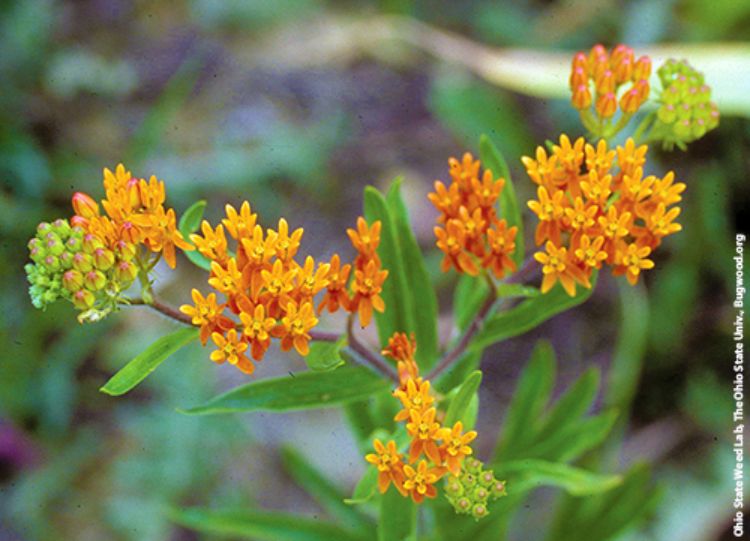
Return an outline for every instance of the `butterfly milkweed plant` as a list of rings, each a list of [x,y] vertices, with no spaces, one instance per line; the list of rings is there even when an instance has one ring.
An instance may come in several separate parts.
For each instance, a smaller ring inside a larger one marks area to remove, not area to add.
[[[569,82],[572,107],[578,110],[585,135],[562,133],[513,161],[525,167],[526,177],[512,182],[506,160],[486,136],[479,141],[478,152],[449,158],[443,180],[437,180],[427,197],[437,212],[433,240],[442,257],[424,259],[415,239],[398,179],[385,194],[369,186],[364,191],[362,216],[345,232],[356,255],[351,261],[336,254],[323,261],[306,248],[302,225],[284,218],[269,226],[251,201],[226,205],[220,222],[202,220],[206,202],[197,202],[180,216],[168,204],[167,184],[156,177],[132,173],[122,164],[104,170],[103,194],[72,194],[72,216],[40,224],[28,245],[31,261],[25,266],[32,304],[41,310],[58,301],[73,303],[81,324],[93,324],[129,306],[158,311],[181,325],[181,329],[160,338],[103,384],[102,392],[119,397],[135,387],[166,359],[187,344],[198,340],[212,363],[233,365],[249,381],[183,413],[197,415],[339,407],[361,445],[364,474],[348,498],[299,454],[289,452],[284,458],[333,519],[329,522],[257,510],[211,511],[197,508],[172,510],[174,521],[231,535],[238,523],[256,539],[353,540],[500,540],[532,489],[549,485],[566,491],[558,518],[550,526],[549,539],[586,539],[587,528],[609,528],[613,534],[641,518],[657,495],[642,467],[619,473],[596,455],[617,423],[618,411],[605,407],[587,414],[598,391],[598,373],[592,368],[549,405],[555,370],[554,352],[547,342],[538,343],[505,412],[488,405],[488,428],[503,417],[498,446],[486,455],[475,449],[481,353],[494,344],[530,331],[555,315],[583,303],[591,296],[600,273],[608,272],[634,287],[646,273],[659,272],[654,262],[661,245],[681,230],[679,205],[686,187],[677,170],[659,174],[649,163],[650,146],[682,150],[718,125],[719,113],[702,75],[685,61],[668,61],[652,76],[652,60],[621,44],[610,51],[599,45],[573,56]],[[206,273],[201,287],[183,290],[184,304],[172,307],[160,300],[153,270],[161,259],[173,270],[178,264],[195,264]],[[256,371],[271,347],[304,357],[309,370],[280,378],[259,378]],[[451,331],[440,340],[437,299],[431,280],[441,273],[458,275]],[[346,314],[338,331],[320,330],[320,323],[337,311]],[[519,202],[514,183],[532,183],[534,199]],[[362,328],[377,327],[378,348],[363,337]],[[620,502],[626,502],[604,523],[596,517]]]

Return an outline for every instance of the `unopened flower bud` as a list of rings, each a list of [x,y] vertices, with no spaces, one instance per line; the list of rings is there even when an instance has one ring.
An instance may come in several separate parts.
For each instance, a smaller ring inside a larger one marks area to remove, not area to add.
[[[641,103],[639,97],[639,93],[637,88],[634,87],[624,93],[620,100],[620,107],[623,112],[627,114],[634,114],[639,108]]]
[[[572,99],[572,103],[575,108],[579,110],[587,109],[591,105],[592,97],[587,84],[583,84],[574,89]]]
[[[83,275],[79,272],[75,270],[69,270],[63,274],[62,280],[62,284],[66,289],[72,293],[76,292],[83,287],[84,280]]]
[[[62,237],[66,237],[70,234],[71,230],[70,226],[67,220],[61,219],[56,219],[52,224],[52,230],[58,235]]]
[[[487,508],[484,504],[478,503],[472,509],[472,516],[478,520],[484,517],[488,514]]]
[[[120,260],[130,261],[135,257],[136,251],[136,247],[134,244],[130,243],[121,240],[116,243],[114,250],[117,256]]]
[[[101,239],[94,235],[89,233],[89,234],[84,235],[82,242],[83,251],[88,254],[92,254],[97,248],[103,247],[103,243]]]
[[[658,109],[657,114],[659,120],[665,124],[670,124],[676,121],[676,113],[674,105],[670,104],[664,104]]]
[[[130,221],[125,221],[121,226],[119,231],[120,237],[128,242],[133,243],[138,243],[140,236],[140,232],[137,226]]]
[[[98,270],[105,271],[111,268],[115,261],[115,258],[113,252],[104,248],[98,248],[92,253],[93,257],[94,265]]]
[[[473,493],[473,497],[475,501],[485,501],[489,497],[489,493],[487,489],[483,487],[479,486],[481,487],[476,488]]]
[[[613,116],[617,109],[617,102],[615,94],[611,92],[598,96],[596,103],[596,110],[599,115],[604,118],[609,118]]]
[[[506,485],[504,481],[497,481],[492,488],[492,494],[494,498],[498,498],[498,497],[506,495]]]
[[[55,271],[60,269],[60,262],[58,258],[52,255],[49,255],[44,258],[44,265],[48,271]]]
[[[138,273],[137,267],[132,263],[128,261],[120,261],[115,265],[114,269],[114,275],[116,280],[122,283],[129,283],[133,281],[136,277]]]
[[[80,310],[84,310],[88,309],[92,307],[95,301],[95,295],[90,291],[86,289],[81,289],[72,294],[72,301],[75,307]]]
[[[81,250],[82,246],[82,238],[79,236],[71,236],[65,243],[65,247],[68,251],[73,252],[77,252]]]
[[[82,218],[89,219],[99,215],[99,210],[97,202],[86,194],[81,192],[75,192],[72,198],[72,205],[76,214]]]
[[[468,513],[471,507],[471,503],[470,500],[464,497],[459,499],[456,503],[455,507],[457,512],[462,513]]]
[[[495,481],[494,473],[490,470],[486,470],[479,477],[479,483],[485,487],[489,487],[493,485]]]
[[[614,93],[615,87],[615,76],[613,72],[608,69],[595,79],[595,86],[597,94],[601,94]]]
[[[90,254],[79,252],[73,255],[72,265],[74,269],[82,273],[89,272],[93,267],[93,260]]]
[[[651,59],[647,56],[641,56],[635,63],[632,75],[633,80],[647,80],[650,78],[652,67],[652,63]]]
[[[103,273],[97,270],[91,270],[85,274],[84,279],[84,283],[87,288],[93,291],[96,291],[101,289],[105,286],[107,282],[106,278]]]

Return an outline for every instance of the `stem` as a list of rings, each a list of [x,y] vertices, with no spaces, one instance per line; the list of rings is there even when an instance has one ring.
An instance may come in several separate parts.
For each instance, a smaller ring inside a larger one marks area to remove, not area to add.
[[[652,122],[656,116],[656,112],[652,111],[647,114],[638,126],[632,136],[633,139],[637,144],[643,142],[639,140],[643,137],[645,132],[650,126]]]
[[[349,347],[365,361],[383,375],[397,383],[399,382],[398,376],[391,366],[385,362],[383,358],[371,351],[360,342],[358,340],[354,334],[353,329],[354,314],[352,312],[347,319],[347,334]]]
[[[187,325],[192,325],[192,321],[190,317],[180,312],[174,308],[166,304],[155,298],[149,304],[142,299],[135,298],[133,299],[127,299],[127,304],[142,306],[146,306],[174,320]],[[309,332],[311,339],[315,341],[334,342],[339,341],[340,334],[330,332],[310,330]]]
[[[184,324],[192,326],[192,319],[187,315],[180,312],[174,308],[166,304],[155,298],[151,298],[151,302],[146,302],[142,299],[128,299],[127,303],[131,305],[137,305],[146,306],[156,311],[169,318]]]
[[[438,376],[453,364],[465,351],[475,334],[479,331],[483,324],[485,319],[490,312],[497,299],[496,287],[491,287],[487,297],[467,329],[454,349],[447,353],[436,367],[430,372],[426,378],[428,380],[432,380]]]

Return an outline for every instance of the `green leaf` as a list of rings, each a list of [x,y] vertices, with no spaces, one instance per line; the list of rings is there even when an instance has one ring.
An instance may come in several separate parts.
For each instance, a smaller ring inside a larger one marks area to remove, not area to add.
[[[571,495],[580,496],[603,493],[612,489],[622,483],[622,477],[618,475],[609,475],[599,474],[564,464],[535,459],[526,459],[506,462],[501,462],[493,466],[496,476],[507,479],[509,491],[518,492],[524,492],[542,486],[554,486],[564,489]]]
[[[281,452],[282,461],[285,469],[294,480],[303,488],[333,517],[348,529],[361,532],[365,535],[372,530],[374,524],[364,515],[344,503],[343,495],[331,481],[311,464],[299,453],[291,447],[283,447]]]
[[[368,467],[365,473],[355,487],[352,498],[343,500],[348,505],[356,505],[364,503],[370,500],[375,495],[377,488],[378,470],[374,467]]]
[[[180,218],[178,228],[183,237],[188,240],[190,234],[196,232],[200,226],[206,205],[206,200],[200,200],[191,205]],[[185,255],[193,264],[205,270],[210,271],[210,261],[197,250],[191,251],[184,251]]]
[[[318,341],[310,343],[310,350],[307,356],[305,356],[305,361],[308,367],[314,371],[331,371],[345,363],[341,355],[341,349],[346,341],[343,337],[336,342]]]
[[[553,349],[548,342],[540,340],[535,347],[528,365],[524,370],[517,385],[503,425],[502,438],[498,448],[496,458],[500,460],[515,456],[521,452],[534,436],[536,427],[547,403],[555,381],[555,357]]]
[[[210,400],[203,405],[180,411],[187,414],[209,414],[256,411],[286,411],[330,407],[366,398],[380,391],[390,388],[390,382],[377,376],[367,368],[355,366],[345,366],[333,371],[325,372],[303,372],[284,377],[255,381],[235,388]]]
[[[462,273],[454,290],[453,303],[453,308],[454,320],[459,330],[463,331],[467,328],[487,297],[489,290],[489,286],[486,281],[479,277],[473,277]]]
[[[198,230],[201,224],[207,202],[204,200],[199,200],[192,204],[183,214],[180,218],[178,226],[179,231],[185,236]]]
[[[170,518],[175,522],[190,529],[213,535],[261,541],[362,541],[369,540],[369,536],[356,535],[333,524],[319,521],[293,514],[246,509],[234,510],[213,510],[198,508],[183,509],[170,512]]]
[[[389,338],[396,332],[404,332],[409,333],[415,331],[413,316],[413,299],[409,291],[395,224],[388,205],[385,199],[379,191],[373,187],[367,186],[364,191],[364,212],[366,220],[370,225],[377,220],[382,222],[381,240],[378,252],[384,269],[388,270],[389,274],[383,286],[381,295],[385,302],[386,310],[383,314],[375,311],[375,318],[381,345],[385,346]]]
[[[451,428],[458,421],[462,421],[465,430],[469,430],[473,427],[473,423],[470,425],[466,415],[470,413],[470,407],[473,400],[476,396],[482,380],[482,372],[477,370],[472,373],[457,390],[456,394],[452,397],[445,416],[444,426]]]
[[[158,339],[121,369],[99,390],[113,396],[118,396],[126,393],[136,386],[152,372],[165,360],[171,355],[198,337],[198,329],[190,326]]]
[[[519,267],[522,265],[525,257],[524,230],[521,212],[519,207],[515,190],[507,163],[500,152],[487,135],[481,135],[480,140],[480,156],[485,168],[492,170],[494,178],[501,177],[505,179],[505,184],[500,196],[501,217],[507,221],[509,227],[515,226],[519,229],[516,238],[516,248],[512,258]]]
[[[570,496],[563,498],[556,517],[547,537],[548,541],[579,541],[581,532],[585,530],[587,541],[608,541],[616,539],[627,531],[636,528],[655,507],[661,496],[661,491],[649,487],[650,470],[646,464],[635,465],[625,476],[621,484],[607,493],[594,498],[578,498]]]
[[[600,445],[611,431],[618,417],[618,412],[613,410],[600,415],[580,420],[562,427],[553,433],[537,436],[537,443],[531,446],[524,452],[527,457],[535,457],[562,462],[568,462],[579,457],[584,453],[595,448]]]
[[[438,306],[437,297],[425,265],[422,253],[412,231],[408,211],[400,194],[402,178],[396,178],[392,184],[387,195],[387,201],[394,224],[402,258],[406,284],[408,291],[412,297],[411,307],[413,311],[414,330],[418,347],[416,353],[416,359],[423,370],[430,368],[436,362],[439,352],[437,329]]]
[[[579,287],[575,296],[571,298],[559,284],[545,294],[530,298],[513,308],[490,317],[479,332],[475,336],[470,345],[470,349],[483,348],[493,344],[522,334],[536,327],[557,314],[582,303],[590,297],[596,285],[596,273],[591,278],[592,289]]]
[[[592,367],[585,372],[558,400],[553,408],[546,417],[539,433],[542,439],[576,422],[590,407],[596,395],[600,380],[600,374],[598,368]]]
[[[536,297],[542,294],[538,288],[521,284],[514,284],[500,283],[497,287],[497,294],[498,298]]]
[[[411,499],[401,496],[399,492],[392,487],[381,496],[380,514],[378,525],[378,541],[416,541],[417,513],[417,507]]]

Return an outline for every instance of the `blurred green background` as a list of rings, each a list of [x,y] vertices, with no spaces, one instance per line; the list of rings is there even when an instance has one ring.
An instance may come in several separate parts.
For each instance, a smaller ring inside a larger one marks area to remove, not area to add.
[[[657,43],[739,42],[750,35],[750,3],[733,0],[599,1],[278,0],[149,2],[118,0],[0,2],[0,286],[0,540],[190,540],[199,536],[170,524],[163,511],[172,505],[251,505],[315,515],[323,513],[284,472],[278,451],[287,444],[298,448],[349,492],[365,466],[339,412],[189,418],[176,412],[246,380],[233,368],[214,366],[200,347],[183,350],[134,391],[119,400],[97,392],[108,376],[173,324],[139,308],[127,309],[97,325],[78,326],[73,309],[61,305],[42,313],[31,307],[22,268],[27,258],[26,242],[39,221],[70,215],[69,197],[77,189],[101,198],[101,169],[122,162],[139,177],[154,173],[167,182],[168,203],[180,213],[197,198],[208,198],[207,218],[218,219],[225,203],[248,199],[267,227],[283,216],[305,229],[304,250],[317,257],[351,253],[344,232],[361,212],[361,188],[368,183],[383,186],[400,173],[417,234],[435,271],[447,333],[453,275],[439,275],[431,230],[435,215],[425,197],[435,178],[447,178],[447,157],[476,149],[481,132],[490,135],[509,160],[522,201],[534,191],[517,158],[562,133],[581,135],[577,116],[564,99],[541,99],[507,91],[480,79],[457,63],[446,64],[409,43],[388,38],[386,13],[407,16],[489,46],[566,52],[623,41],[636,48]],[[650,461],[666,492],[658,509],[634,539],[705,541],[728,538],[732,508],[729,377],[733,234],[750,199],[750,122],[740,114],[723,116],[720,127],[683,153],[665,154],[651,149],[649,169],[656,174],[673,168],[688,187],[683,204],[683,232],[668,239],[657,255],[657,269],[645,277],[646,290],[622,288],[610,277],[603,277],[590,301],[527,335],[501,344],[485,354],[477,451],[488,455],[519,372],[536,338],[550,337],[560,358],[561,388],[591,365],[631,367],[614,394],[625,408],[632,407],[620,458],[622,468],[636,460]],[[160,267],[159,294],[176,305],[188,301],[190,286],[201,286],[206,277],[181,258],[176,274]],[[305,369],[303,360],[273,351],[255,373],[258,379]],[[528,539],[548,501],[544,493],[517,519],[511,539]],[[708,84],[748,85],[748,75],[739,68],[735,79]],[[363,21],[374,30],[368,37],[346,29]],[[327,317],[322,326],[339,330],[343,322]]]

